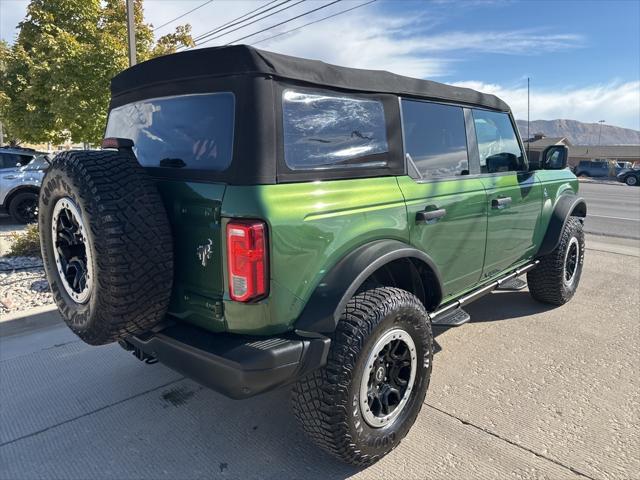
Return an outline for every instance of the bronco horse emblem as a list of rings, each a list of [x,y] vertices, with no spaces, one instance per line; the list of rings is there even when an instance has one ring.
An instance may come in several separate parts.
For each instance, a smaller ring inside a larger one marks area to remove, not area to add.
[[[203,245],[199,245],[197,248],[197,255],[203,267],[206,267],[207,263],[210,259],[212,255],[212,240],[207,238],[207,243]]]

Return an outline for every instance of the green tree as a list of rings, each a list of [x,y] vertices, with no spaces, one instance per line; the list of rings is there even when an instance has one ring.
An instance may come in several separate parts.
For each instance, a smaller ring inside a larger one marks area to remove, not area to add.
[[[98,144],[103,134],[110,93],[109,89],[110,79],[128,66],[125,0],[32,0],[28,6],[26,18],[19,24],[19,32],[16,42],[10,47],[0,43],[0,119],[12,136],[28,142],[60,142],[67,139]],[[178,26],[174,31],[155,40],[151,25],[144,22],[143,0],[135,0],[136,48],[139,61],[174,52],[181,46],[192,46],[191,27],[187,25]]]

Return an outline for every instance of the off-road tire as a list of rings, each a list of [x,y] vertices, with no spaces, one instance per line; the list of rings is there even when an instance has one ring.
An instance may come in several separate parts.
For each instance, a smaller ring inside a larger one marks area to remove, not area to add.
[[[34,192],[29,191],[18,193],[12,198],[8,208],[8,212],[12,219],[18,223],[25,224],[35,222],[37,218],[26,218],[20,209],[24,202],[35,202],[36,207],[38,203],[38,194]]]
[[[399,444],[415,421],[424,401],[430,378],[433,354],[433,340],[430,320],[421,302],[412,293],[396,288],[382,287],[358,293],[348,303],[334,332],[326,366],[314,372],[297,382],[292,391],[293,410],[304,430],[317,445],[341,460],[357,466],[368,466],[383,457]],[[398,327],[409,333],[415,344],[417,353],[417,367],[414,386],[405,406],[393,422],[383,428],[372,428],[365,422],[360,409],[359,390],[368,355],[376,342],[387,332]]]
[[[93,345],[108,344],[126,336],[147,331],[163,319],[168,307],[173,282],[173,246],[169,221],[161,198],[153,181],[139,164],[132,153],[109,151],[74,151],[57,154],[46,174],[40,193],[39,210],[39,224],[43,262],[54,299],[67,325],[84,341]],[[88,300],[82,303],[76,302],[65,289],[56,264],[52,226],[53,206],[64,197],[71,199],[77,206],[87,230],[85,248],[90,248],[94,277]]]
[[[576,291],[580,280],[584,261],[584,235],[582,221],[576,217],[569,217],[562,231],[560,242],[554,251],[540,259],[540,263],[526,275],[530,293],[533,298],[541,302],[558,306],[565,304],[572,298]],[[567,257],[567,250],[572,242],[572,238],[576,241],[579,248],[577,265],[574,277],[570,283],[565,282],[565,261]]]

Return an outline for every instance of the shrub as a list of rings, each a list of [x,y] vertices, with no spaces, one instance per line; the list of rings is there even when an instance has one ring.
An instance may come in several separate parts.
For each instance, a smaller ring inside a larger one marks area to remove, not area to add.
[[[37,224],[29,224],[24,232],[13,232],[10,236],[11,245],[7,256],[18,256],[41,257],[39,232]]]

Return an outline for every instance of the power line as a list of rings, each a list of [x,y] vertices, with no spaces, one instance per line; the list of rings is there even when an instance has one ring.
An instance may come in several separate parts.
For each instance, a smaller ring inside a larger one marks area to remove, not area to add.
[[[259,34],[292,21],[302,17],[323,9],[328,7],[341,1],[342,0],[334,0],[334,1],[301,14],[279,23],[245,36],[232,41],[224,45],[230,45],[234,43]]]
[[[267,15],[235,28],[219,34],[213,37],[209,38],[203,42],[202,40],[205,38],[215,34],[216,32],[201,36],[199,43],[196,45],[200,45],[211,41],[236,31],[263,20],[288,9],[292,8],[307,0],[298,0],[298,1],[281,9],[271,13]],[[260,13],[267,13],[264,11]]]
[[[278,34],[271,36],[265,38],[251,44],[251,45],[255,45],[277,37],[279,37],[306,27],[323,21],[341,15],[370,4],[375,2],[378,0],[371,0],[364,3],[350,8],[336,13],[331,15],[326,16],[319,19],[302,25]]]
[[[197,36],[194,41],[199,41],[207,37],[220,31],[224,30],[262,14],[275,8],[283,4],[288,3],[293,0],[285,0],[280,3],[279,4],[255,14],[256,15],[251,15],[251,14],[281,0],[273,0],[263,5],[229,21],[215,28]]]
[[[176,21],[197,10],[214,1],[215,0],[208,0],[196,7],[161,25],[153,29],[153,32],[162,28]]]

